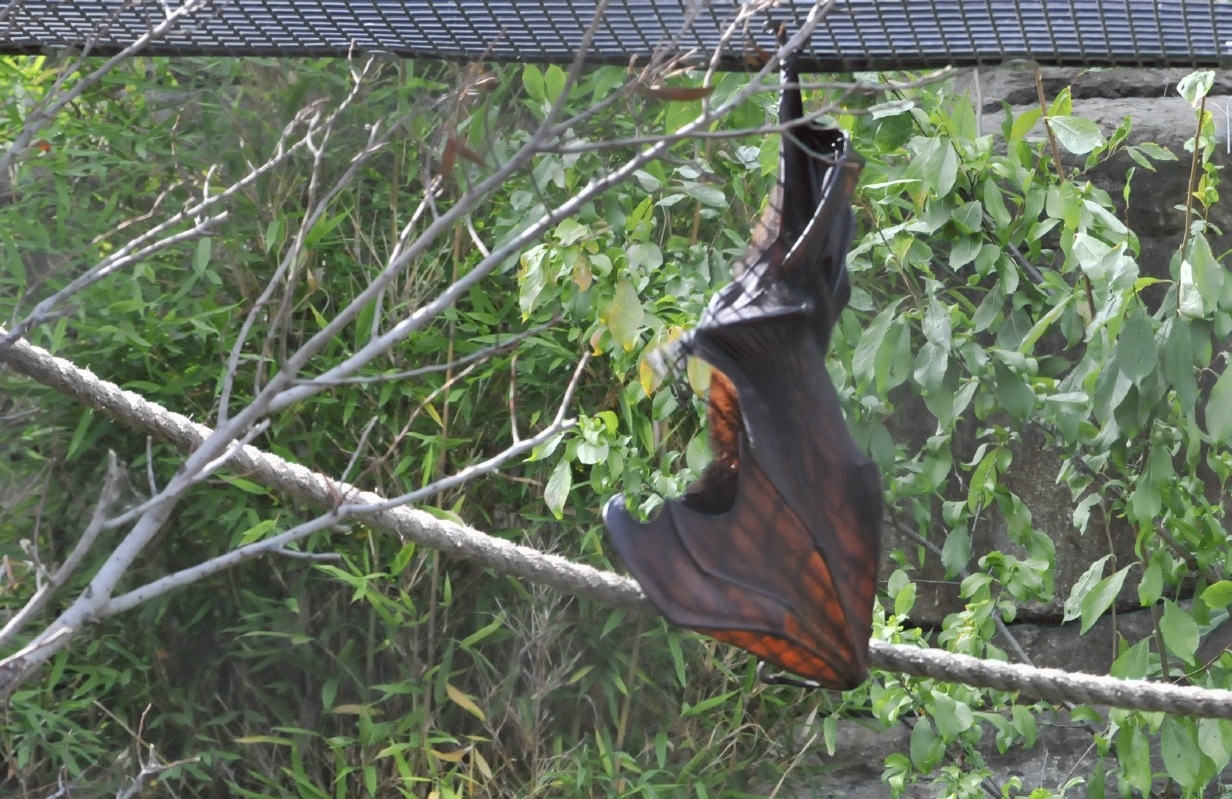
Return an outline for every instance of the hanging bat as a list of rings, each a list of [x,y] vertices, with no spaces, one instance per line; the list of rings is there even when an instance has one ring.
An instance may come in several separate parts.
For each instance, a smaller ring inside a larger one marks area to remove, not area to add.
[[[607,504],[603,516],[614,546],[655,606],[672,622],[737,646],[826,688],[851,689],[865,681],[884,501],[877,469],[852,440],[824,360],[833,324],[851,296],[845,258],[856,225],[850,202],[864,162],[843,132],[805,121],[795,64],[784,67],[779,120],[786,128],[781,137],[779,177],[748,252],[733,267],[734,281],[714,297],[695,330],[669,353],[670,360],[694,355],[712,364],[708,416],[713,461],[679,501],[667,501],[656,518],[644,524],[631,517],[620,494]]]

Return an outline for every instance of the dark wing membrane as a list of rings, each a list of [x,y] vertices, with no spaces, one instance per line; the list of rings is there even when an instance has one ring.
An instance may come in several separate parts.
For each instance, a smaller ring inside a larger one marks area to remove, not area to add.
[[[838,399],[824,363],[823,352],[806,314],[782,314],[697,331],[697,353],[728,375],[737,392],[751,455],[782,501],[809,532],[811,543],[827,565],[847,628],[845,636],[854,641],[860,662],[864,662],[880,554],[880,526],[883,504],[877,467],[857,448],[848,431]]]
[[[867,631],[860,645],[853,645],[846,618],[826,562],[815,549],[810,532],[779,496],[754,460],[746,454],[740,461],[737,499],[730,512],[716,516],[700,513],[678,503],[668,503],[655,520],[641,526],[624,509],[623,497],[615,497],[605,510],[604,519],[614,545],[652,601],[669,620],[747,649],[778,665],[838,690],[858,686],[866,674]]]

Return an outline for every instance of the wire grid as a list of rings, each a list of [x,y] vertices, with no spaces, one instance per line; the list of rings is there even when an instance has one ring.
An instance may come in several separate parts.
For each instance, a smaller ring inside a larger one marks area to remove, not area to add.
[[[1177,0],[839,0],[817,30],[800,66],[807,71],[837,72],[993,65],[1020,60],[1059,66],[1222,67],[1232,60],[1232,3]],[[595,11],[596,0],[214,0],[146,51],[166,55],[344,56],[350,53],[384,52],[399,57],[538,62],[570,62]],[[34,53],[85,44],[100,21],[111,20],[93,50],[104,55],[122,50],[162,17],[164,5],[152,0],[13,0],[0,11],[0,54]],[[659,47],[707,60],[738,7],[736,0],[704,0],[692,26],[684,25],[694,0],[612,0],[587,59],[593,63],[627,64],[633,56],[644,63]],[[779,24],[798,25],[812,6],[811,0],[784,0],[733,38],[721,58],[722,69],[747,69],[750,54],[772,47]]]

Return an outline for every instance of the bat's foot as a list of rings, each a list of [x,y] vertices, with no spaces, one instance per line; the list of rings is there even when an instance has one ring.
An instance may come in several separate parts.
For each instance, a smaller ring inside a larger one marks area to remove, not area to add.
[[[765,669],[766,661],[759,661],[756,671],[756,675],[759,681],[771,685],[782,685],[815,690],[823,687],[815,681],[789,676],[783,673],[771,674],[766,674]]]

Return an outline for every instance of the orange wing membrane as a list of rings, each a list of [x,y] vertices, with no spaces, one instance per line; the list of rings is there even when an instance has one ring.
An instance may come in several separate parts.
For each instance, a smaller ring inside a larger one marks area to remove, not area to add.
[[[749,251],[734,267],[735,281],[715,296],[695,331],[681,343],[675,357],[693,354],[713,365],[708,416],[714,461],[679,501],[669,501],[654,520],[641,524],[627,512],[623,495],[614,497],[603,512],[612,542],[651,600],[669,620],[744,649],[780,667],[834,689],[850,689],[865,681],[883,507],[879,473],[851,438],[824,360],[833,324],[851,295],[844,259],[855,227],[850,200],[864,163],[843,132],[804,121],[797,73],[790,63],[784,69],[779,121],[791,126],[781,139],[779,179]]]

